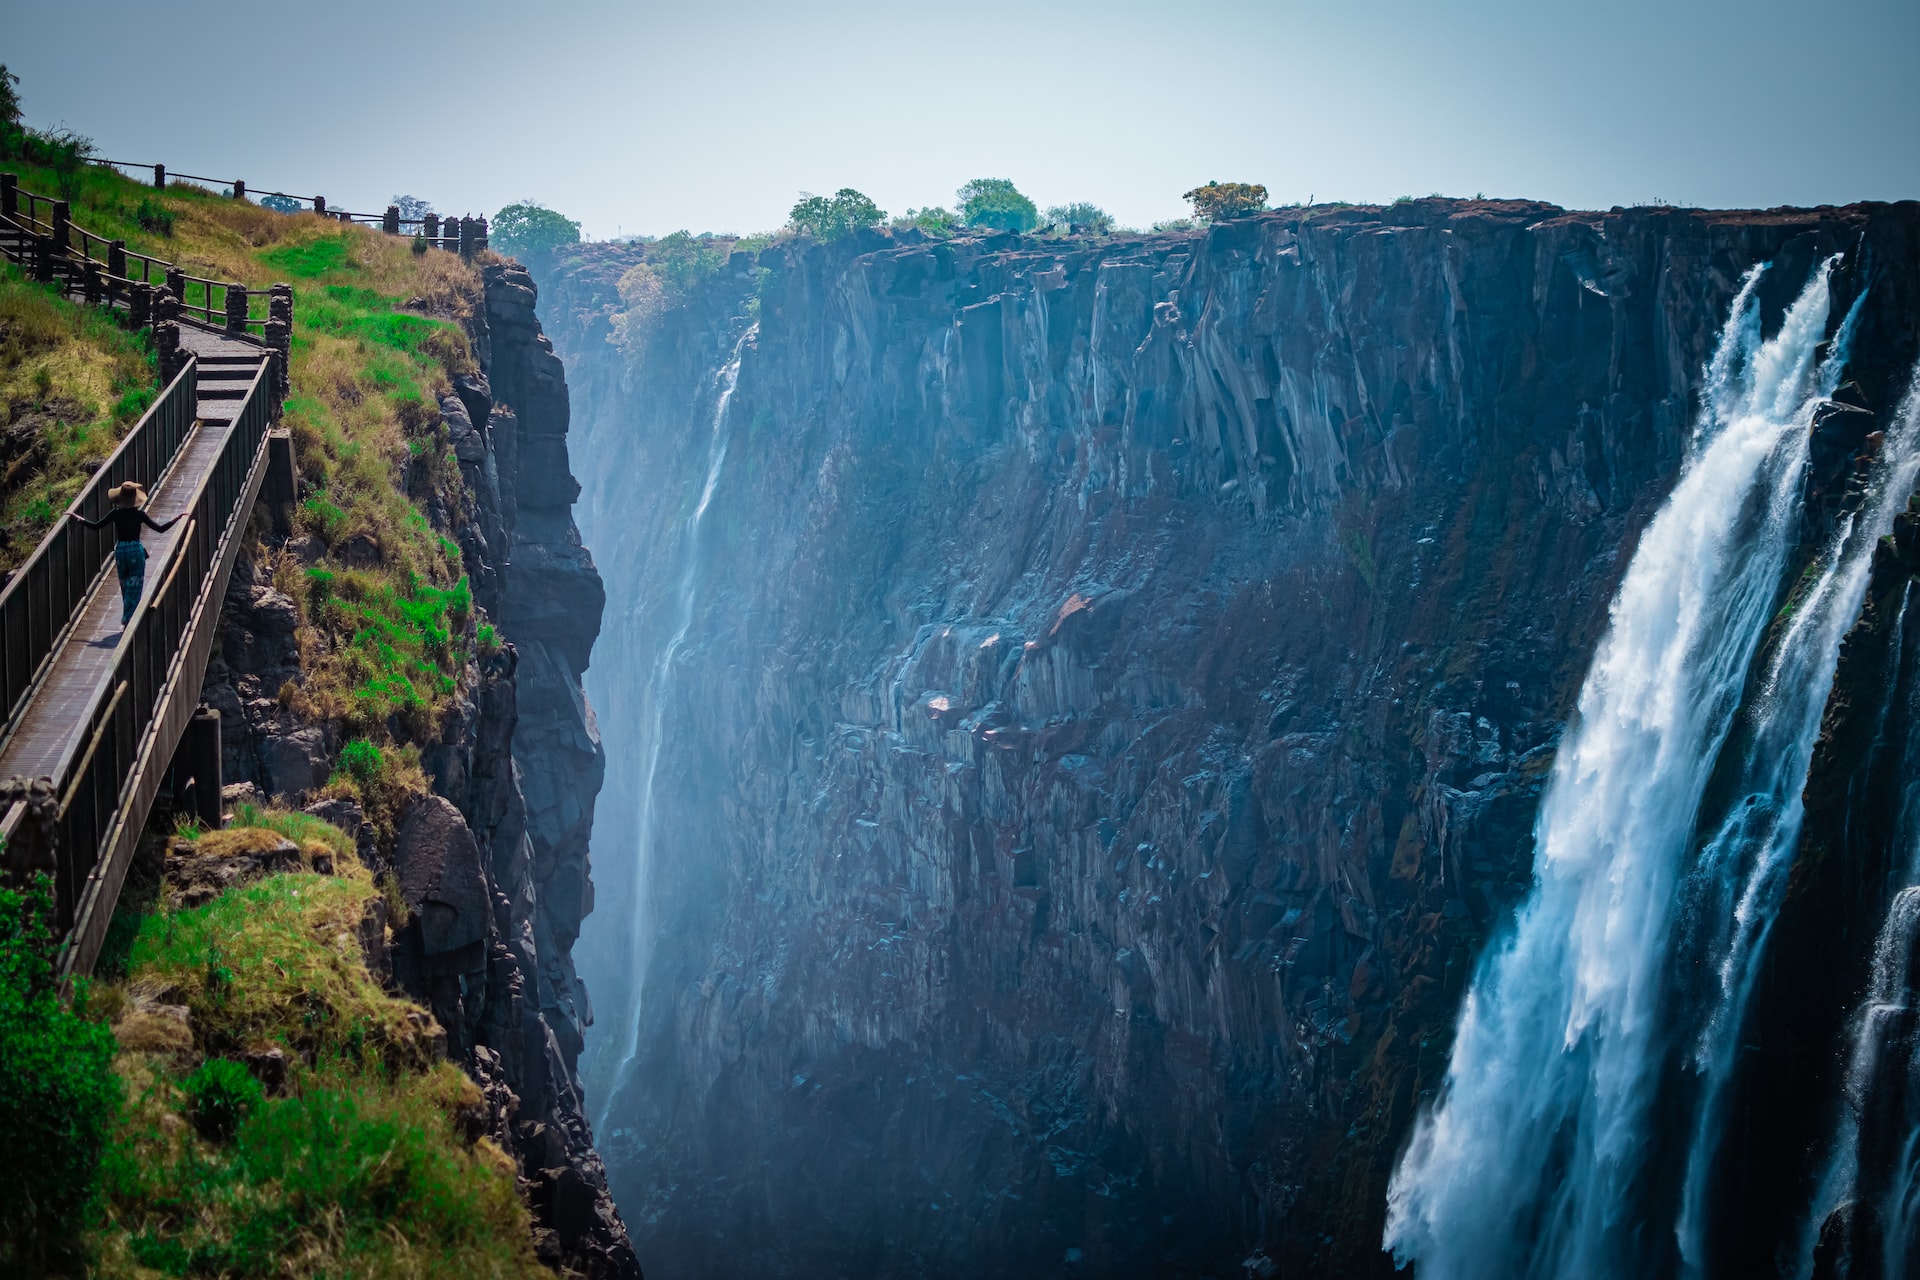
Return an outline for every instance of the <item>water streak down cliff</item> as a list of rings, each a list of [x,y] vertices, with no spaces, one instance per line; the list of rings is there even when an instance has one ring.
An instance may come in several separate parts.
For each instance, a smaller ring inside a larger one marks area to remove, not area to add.
[[[1313,1259],[1333,1275],[1387,1271],[1379,1245],[1388,1173],[1420,1100],[1440,1084],[1470,963],[1528,888],[1538,795],[1639,531],[1675,481],[1716,337],[1749,268],[1771,261],[1753,296],[1769,335],[1818,263],[1837,251],[1836,314],[1866,292],[1849,369],[1862,405],[1890,406],[1914,358],[1920,205],[1742,215],[1641,210],[1585,215],[1524,203],[1414,201],[1387,210],[1293,211],[1147,241],[910,243],[877,235],[744,257],[659,323],[633,365],[605,343],[616,276],[641,250],[593,247],[543,279],[543,318],[570,370],[583,528],[609,581],[608,624],[587,680],[611,760],[593,840],[600,899],[577,952],[599,1008],[583,1066],[614,1191],[644,1260],[661,1275],[1284,1274]],[[757,314],[733,383],[725,464],[710,469],[721,369]],[[633,859],[640,769],[657,723],[644,865]],[[1848,461],[1874,417],[1848,414],[1827,451]],[[645,904],[645,982],[632,989],[634,904]]]

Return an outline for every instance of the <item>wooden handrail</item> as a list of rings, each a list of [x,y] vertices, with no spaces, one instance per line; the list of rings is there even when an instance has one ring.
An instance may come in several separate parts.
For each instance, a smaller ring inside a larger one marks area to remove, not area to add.
[[[149,606],[149,611],[159,608],[165,594],[170,587],[184,560],[182,556],[176,554],[171,568],[159,587],[155,592]],[[197,518],[189,517],[181,535],[174,544],[176,548],[184,547],[194,530]]]
[[[127,681],[121,680],[115,689],[100,718],[100,722],[90,740],[87,748],[77,765],[71,772],[71,780],[57,812],[57,820],[64,819],[81,784],[87,779],[88,769],[106,732],[112,723],[112,717],[128,687]]]

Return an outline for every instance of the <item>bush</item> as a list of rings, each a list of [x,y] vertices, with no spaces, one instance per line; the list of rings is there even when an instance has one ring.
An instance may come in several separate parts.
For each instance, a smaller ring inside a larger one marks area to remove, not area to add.
[[[518,258],[545,255],[563,246],[578,243],[580,239],[580,224],[551,209],[530,201],[524,201],[504,207],[496,213],[490,225],[489,242],[491,247],[504,254]]]
[[[896,228],[913,227],[928,235],[941,238],[948,238],[958,233],[961,229],[959,218],[949,210],[939,205],[920,209],[909,208],[901,217],[895,219],[892,225]]]
[[[54,974],[55,943],[48,925],[52,905],[48,879],[40,875],[25,893],[0,889],[0,1148],[11,1171],[7,1193],[0,1197],[0,1272],[19,1275],[59,1262],[69,1253],[99,1194],[99,1160],[122,1103],[121,1084],[111,1068],[116,1044],[108,1027],[78,1016],[61,1002]]]
[[[381,749],[369,741],[362,739],[348,742],[342,750],[338,770],[358,786],[370,786],[379,778],[382,765]]]
[[[1265,209],[1268,193],[1264,185],[1210,181],[1207,185],[1185,192],[1182,197],[1192,203],[1196,217],[1210,221],[1218,221],[1248,215]]]
[[[843,238],[857,230],[878,225],[886,219],[886,214],[867,196],[851,188],[842,188],[831,197],[817,196],[804,192],[790,212],[789,223],[797,231],[823,241],[833,241]]]
[[[209,1141],[224,1142],[232,1138],[242,1122],[258,1108],[264,1099],[262,1087],[243,1065],[224,1057],[209,1060],[187,1077],[182,1086],[187,1102],[187,1113],[197,1131]]]
[[[149,232],[168,237],[173,235],[175,220],[175,214],[170,210],[155,203],[151,198],[143,197],[134,211],[134,219],[138,225]]]
[[[1088,202],[1076,202],[1065,205],[1049,207],[1046,213],[1047,221],[1062,230],[1077,228],[1080,233],[1101,236],[1111,234],[1116,220],[1100,207]]]
[[[968,227],[1027,233],[1039,224],[1039,213],[1033,201],[1018,191],[1012,182],[1006,179],[975,179],[962,186],[957,193],[961,221]]]

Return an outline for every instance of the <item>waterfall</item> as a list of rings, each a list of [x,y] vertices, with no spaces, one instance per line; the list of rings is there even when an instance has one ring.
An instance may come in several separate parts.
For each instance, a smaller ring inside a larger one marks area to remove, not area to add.
[[[1856,1260],[1854,1273],[1899,1280],[1920,1272],[1913,1264],[1920,1252],[1920,1058],[1920,994],[1915,991],[1915,950],[1920,947],[1920,782],[1908,781],[1903,788],[1893,829],[1896,846],[1907,850],[1903,864],[1893,868],[1894,891],[1875,944],[1869,989],[1854,1018],[1845,1089],[1846,1101],[1832,1144],[1832,1166],[1804,1236],[1799,1272],[1811,1273],[1815,1240],[1828,1212],[1851,1199],[1854,1204],[1853,1254],[1878,1253],[1864,1267]],[[1912,489],[1917,470],[1906,456],[1920,451],[1920,369],[1885,446],[1893,472],[1875,498],[1889,510]],[[1890,630],[1898,654],[1889,676],[1891,696],[1907,682],[1906,735],[1898,772],[1911,780],[1920,750],[1920,684],[1914,683],[1904,626],[1913,591],[1909,583]],[[1892,701],[1881,707],[1882,729]]]
[[[1643,1274],[1642,1166],[1652,1134],[1651,1108],[1670,1031],[1664,1020],[1676,902],[1709,776],[1734,723],[1797,531],[1811,416],[1845,360],[1839,340],[1823,365],[1817,359],[1830,316],[1829,278],[1838,257],[1819,265],[1773,338],[1761,341],[1756,289],[1763,267],[1748,272],[1704,377],[1702,406],[1676,488],[1645,531],[1620,587],[1536,820],[1536,883],[1512,925],[1481,959],[1461,1013],[1448,1073],[1435,1101],[1422,1112],[1390,1185],[1385,1242],[1402,1265],[1417,1259],[1422,1280],[1500,1276],[1586,1278]],[[1836,584],[1808,616],[1839,609]],[[1729,983],[1745,981],[1744,961],[1733,962]]]
[[[615,937],[601,946],[611,954],[601,971],[617,969],[623,982],[613,1024],[603,1030],[594,1070],[598,1106],[593,1120],[597,1131],[606,1131],[615,1090],[637,1056],[641,1031],[640,1004],[654,931],[651,910],[652,861],[657,839],[656,783],[667,731],[666,719],[675,668],[696,618],[700,595],[703,527],[726,462],[730,438],[730,409],[744,354],[757,331],[757,324],[743,333],[715,378],[716,395],[710,423],[704,484],[681,528],[677,587],[672,604],[673,629],[654,655],[641,699],[591,691],[602,707],[609,761],[607,791],[625,802],[616,820],[604,800],[596,824],[595,866],[619,865],[630,879],[624,910],[595,909]],[[625,651],[638,622],[639,602],[628,597],[608,613],[621,621],[604,632],[596,665],[610,674],[602,678],[619,682],[622,673],[643,668],[640,656]],[[609,595],[632,588],[638,571],[613,577]],[[596,478],[617,474],[630,479],[631,468],[611,469],[596,455]],[[636,542],[628,528],[624,534],[595,539],[600,546]],[[623,850],[607,847],[614,831],[627,843]],[[633,731],[637,741],[621,741],[623,730]]]
[[[1688,894],[1708,940],[1703,956],[1715,974],[1690,1060],[1701,1081],[1677,1233],[1683,1262],[1696,1274],[1705,1266],[1704,1216],[1740,1031],[1771,923],[1777,914],[1801,828],[1804,786],[1844,635],[1860,613],[1877,541],[1886,534],[1920,470],[1914,414],[1901,414],[1883,444],[1883,464],[1875,470],[1861,507],[1840,519],[1808,576],[1785,605],[1792,613],[1745,711],[1748,725],[1728,812],[1707,840],[1689,877]],[[1822,394],[1830,394],[1860,309],[1858,300],[1840,331],[1823,375]]]

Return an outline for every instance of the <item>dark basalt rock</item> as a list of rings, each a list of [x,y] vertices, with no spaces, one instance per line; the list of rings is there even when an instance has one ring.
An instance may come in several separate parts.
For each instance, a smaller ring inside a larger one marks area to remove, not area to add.
[[[437,532],[458,541],[477,607],[498,626],[503,646],[474,663],[461,700],[421,753],[434,793],[411,806],[385,848],[357,804],[318,799],[307,810],[354,835],[361,862],[395,878],[409,919],[395,931],[384,898],[370,901],[359,939],[372,971],[432,1010],[438,1038],[481,1087],[486,1113],[473,1119],[517,1160],[525,1184],[565,1188],[543,1200],[535,1236],[554,1265],[607,1280],[637,1280],[640,1271],[609,1195],[573,1071],[591,1014],[569,952],[592,901],[586,846],[603,762],[580,682],[598,627],[604,593],[567,508],[578,489],[567,469],[568,399],[563,371],[538,329],[531,279],[516,265],[483,268],[484,297],[468,325],[482,372],[459,377],[437,407],[464,481],[458,495],[437,492],[417,466],[405,479]],[[296,609],[248,554],[237,567],[222,610],[221,656],[210,663],[203,698],[223,713],[225,777],[283,802],[300,803],[324,784],[340,745],[329,726],[304,723],[280,701],[281,688],[300,679]],[[369,538],[330,549],[348,564],[379,557],[378,541]],[[314,539],[283,539],[282,552],[310,564],[322,553]]]
[[[1419,1099],[1437,1086],[1472,962],[1527,888],[1536,804],[1620,573],[1681,461],[1705,363],[1745,270],[1770,260],[1757,294],[1768,333],[1824,255],[1843,250],[1836,315],[1868,284],[1844,404],[1897,404],[1914,359],[1920,299],[1920,204],[1756,212],[1572,211],[1521,201],[1411,201],[1394,207],[1279,211],[1194,234],[1098,241],[886,239],[768,249],[759,285],[726,272],[659,320],[634,364],[609,342],[619,279],[645,247],[584,245],[544,281],[543,314],[570,366],[583,511],[618,614],[590,673],[615,751],[638,756],[641,688],[678,618],[686,517],[707,476],[717,373],[755,313],[730,410],[731,444],[697,546],[695,604],[665,695],[650,912],[658,925],[643,993],[624,992],[625,937],[589,933],[603,1034],[589,1041],[589,1082],[615,1089],[604,1148],[622,1204],[646,1207],[645,1256],[686,1274],[1041,1275],[1095,1275],[1391,1275],[1379,1245],[1386,1179]],[[1823,521],[1854,493],[1870,431],[1839,407],[1821,415],[1811,509]],[[629,903],[628,829],[609,832],[597,869],[604,900]],[[642,993],[638,1056],[618,1080],[624,1010]],[[602,810],[633,814],[633,764],[622,764]],[[664,496],[634,505],[622,490],[637,475]]]

